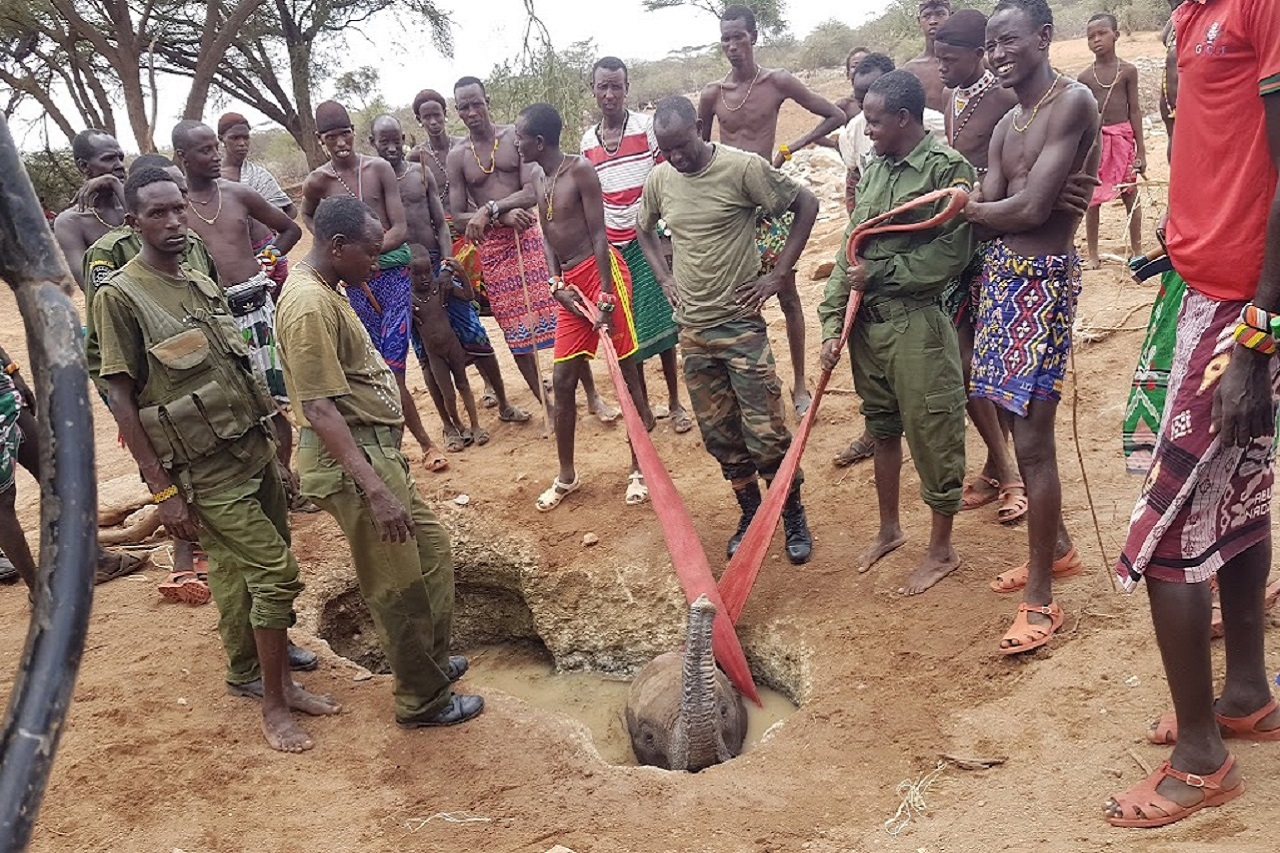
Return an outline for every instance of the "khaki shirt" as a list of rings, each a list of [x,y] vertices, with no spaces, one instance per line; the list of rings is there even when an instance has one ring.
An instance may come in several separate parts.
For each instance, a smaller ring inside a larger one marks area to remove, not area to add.
[[[349,426],[402,426],[403,417],[398,386],[390,369],[372,344],[367,332],[344,295],[324,283],[314,271],[304,264],[294,264],[291,269],[276,310],[276,332],[288,394],[301,425],[309,427],[302,404],[311,400],[331,399]]]
[[[760,255],[755,236],[757,212],[779,217],[791,207],[802,187],[797,181],[775,169],[760,156],[715,143],[710,164],[697,174],[685,175],[666,162],[655,167],[646,182],[638,213],[638,227],[651,232],[662,218],[671,234],[674,255],[673,272],[680,304],[675,310],[675,321],[682,327],[703,329],[748,316],[751,312],[737,301],[734,288],[761,275]]]
[[[973,168],[958,152],[926,133],[921,142],[906,157],[895,161],[883,156],[871,160],[857,188],[857,201],[818,310],[824,340],[840,336],[850,292],[845,246],[854,226],[932,191],[958,186],[970,190],[976,177]],[[960,274],[971,262],[975,248],[971,226],[960,216],[940,226],[927,230],[873,237],[863,245],[863,264],[867,281],[864,299],[869,305],[881,298],[931,299],[939,297],[950,280]],[[911,212],[895,222],[925,221],[943,208],[945,203],[938,202],[931,207]]]
[[[102,386],[106,378],[122,374],[130,377],[139,393],[147,384],[150,367],[139,317],[128,297],[110,284],[109,278],[97,292],[92,305],[93,326],[88,343],[100,353],[99,364],[89,375]],[[173,468],[197,497],[240,485],[261,472],[274,456],[276,446],[265,430],[253,429],[227,444],[227,450],[194,460],[190,465]],[[190,315],[210,309],[210,300],[192,283],[202,274],[181,266],[183,278],[171,278],[148,266],[136,256],[112,277],[125,277],[144,289],[148,297],[161,309],[181,322]],[[248,383],[256,382],[246,363],[240,366]],[[218,298],[220,313],[229,314],[223,296]]]

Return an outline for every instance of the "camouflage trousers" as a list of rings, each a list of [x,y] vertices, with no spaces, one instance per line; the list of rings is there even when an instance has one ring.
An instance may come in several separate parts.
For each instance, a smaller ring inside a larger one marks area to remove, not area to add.
[[[732,321],[707,329],[681,329],[679,340],[683,357],[685,378],[693,410],[698,422],[705,447],[720,464],[725,479],[742,480],[758,475],[769,481],[773,478],[791,442],[791,435],[786,425],[781,387],[763,319],[756,317]],[[803,481],[803,475],[797,472],[796,486]]]

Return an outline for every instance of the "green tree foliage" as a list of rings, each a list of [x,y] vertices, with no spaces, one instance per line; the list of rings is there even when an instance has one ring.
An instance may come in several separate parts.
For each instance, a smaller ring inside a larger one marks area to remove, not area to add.
[[[784,0],[736,0],[741,5],[745,5],[753,11],[760,34],[770,41],[783,37],[787,30]],[[643,0],[643,7],[650,12],[680,7],[689,7],[703,11],[718,19],[727,7],[734,4],[735,0]]]
[[[83,180],[75,165],[70,149],[52,150],[46,149],[23,156],[24,166],[42,204],[47,209],[56,212],[64,209],[70,205]]]
[[[594,100],[588,88],[590,70],[597,57],[594,41],[582,41],[571,44],[564,51],[557,51],[548,44],[543,44],[524,53],[518,58],[501,63],[492,70],[486,82],[486,90],[489,95],[492,115],[496,122],[511,123],[525,106],[539,102],[551,103],[560,113],[567,128],[575,128],[591,120],[594,109]]]

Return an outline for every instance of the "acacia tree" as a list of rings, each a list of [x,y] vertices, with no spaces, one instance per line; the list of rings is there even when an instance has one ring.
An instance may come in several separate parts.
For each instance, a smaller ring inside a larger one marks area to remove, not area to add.
[[[322,163],[326,157],[316,137],[312,94],[318,82],[328,76],[332,53],[351,31],[359,32],[360,26],[379,14],[396,10],[403,20],[416,20],[425,26],[437,50],[452,56],[452,39],[449,16],[431,0],[269,0],[230,36],[230,49],[212,73],[212,85],[233,98],[242,101],[285,128],[304,151],[312,168]],[[183,37],[170,39],[159,48],[167,71],[190,77],[197,73],[196,46],[199,33],[190,28]]]
[[[235,32],[266,0],[8,0],[0,5],[0,80],[38,103],[52,122],[71,140],[81,123],[117,134],[114,106],[122,100],[129,126],[141,151],[155,151],[154,134],[156,115],[156,55],[166,39],[181,26],[199,27],[192,45],[193,71],[187,111],[198,116],[207,100],[214,69],[223,61]],[[59,107],[65,97],[78,113],[79,123]]]
[[[784,17],[785,7],[785,0],[740,0],[741,4],[751,9],[756,17],[757,27],[760,33],[770,40],[782,37],[788,28]],[[648,11],[658,11],[673,8],[688,7],[704,11],[718,19],[729,5],[733,5],[733,0],[643,0],[643,6]]]

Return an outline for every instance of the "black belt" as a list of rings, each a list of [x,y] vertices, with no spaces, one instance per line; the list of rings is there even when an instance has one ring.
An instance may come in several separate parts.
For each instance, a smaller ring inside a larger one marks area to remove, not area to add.
[[[870,304],[864,303],[859,310],[859,318],[871,323],[879,323],[888,322],[899,316],[904,316],[915,311],[940,304],[938,300],[897,299],[889,298]]]

